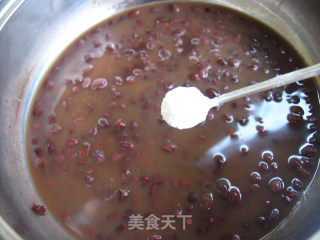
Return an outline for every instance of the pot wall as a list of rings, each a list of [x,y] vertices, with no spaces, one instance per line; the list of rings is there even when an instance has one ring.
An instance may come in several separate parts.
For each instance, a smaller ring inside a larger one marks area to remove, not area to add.
[[[152,2],[152,0],[77,0],[22,0],[18,1],[12,0],[0,0],[0,49],[1,54],[0,65],[0,114],[1,118],[0,143],[0,239],[24,239],[37,240],[72,239],[50,216],[44,217],[35,216],[30,209],[33,202],[41,202],[32,183],[24,150],[24,134],[27,112],[32,96],[40,80],[54,60],[73,39],[92,26],[107,17],[123,9],[142,3]],[[320,17],[319,12],[320,2],[316,0],[243,0],[239,1],[231,0],[206,0],[210,2],[225,5],[246,13],[268,24],[292,43],[309,64],[320,61],[320,46],[318,42],[320,35]],[[320,199],[320,192],[315,190],[320,187],[319,175],[317,176],[303,199],[304,204],[296,209],[295,213],[272,234],[265,239],[320,239],[320,233],[315,235],[320,228],[320,208],[318,203]]]

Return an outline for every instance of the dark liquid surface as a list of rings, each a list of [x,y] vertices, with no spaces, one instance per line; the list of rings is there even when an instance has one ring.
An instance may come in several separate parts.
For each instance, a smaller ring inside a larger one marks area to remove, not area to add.
[[[171,128],[161,120],[160,105],[165,93],[176,86],[195,86],[210,97],[221,94],[303,67],[302,61],[286,43],[265,27],[237,13],[210,5],[186,3],[153,5],[126,12],[106,21],[83,36],[68,49],[48,74],[35,97],[28,124],[27,147],[33,177],[38,191],[50,213],[78,239],[258,239],[267,234],[286,218],[311,180],[317,167],[319,143],[318,124],[319,107],[316,89],[312,82],[303,82],[237,100],[210,111],[206,122],[192,129],[182,131]],[[141,215],[142,223],[133,225],[133,217]],[[150,226],[152,216],[159,218],[154,225]],[[171,220],[172,229],[166,225],[166,218]],[[183,230],[183,216],[187,220]]]

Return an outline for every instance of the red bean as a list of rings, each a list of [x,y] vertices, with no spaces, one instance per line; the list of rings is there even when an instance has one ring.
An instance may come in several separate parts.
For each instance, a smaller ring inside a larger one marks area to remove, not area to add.
[[[124,49],[123,52],[124,56],[127,57],[131,57],[137,52],[133,49]]]
[[[217,60],[217,63],[221,66],[227,66],[228,64],[229,63],[225,60],[220,58]]]
[[[174,13],[179,13],[180,11],[180,9],[178,5],[177,4],[173,4],[172,3],[171,8]]]
[[[313,157],[317,154],[318,151],[317,151],[316,147],[310,144],[303,146],[300,150],[300,154],[303,156],[312,158]]]
[[[56,115],[55,114],[51,114],[48,116],[48,120],[50,124],[55,123],[56,119]]]
[[[248,117],[243,117],[238,120],[238,121],[241,126],[246,126],[247,125],[249,121]]]
[[[49,154],[51,154],[55,152],[56,152],[56,148],[55,147],[51,142],[48,146],[47,150]]]
[[[229,203],[232,205],[237,205],[241,202],[242,196],[240,190],[236,187],[232,186],[229,190]]]
[[[301,158],[300,158],[296,156],[291,156],[288,160],[289,164],[297,170],[301,175],[302,176],[304,177],[308,177],[310,174],[310,172],[305,169],[304,168],[302,164],[302,162]]]
[[[106,51],[108,54],[112,54],[116,51],[115,47],[113,43],[108,43],[106,46]]]
[[[89,185],[93,183],[94,179],[94,178],[88,175],[86,175],[85,180],[87,185]]]
[[[119,201],[122,201],[128,198],[129,196],[130,190],[124,189],[120,189],[119,192]]]
[[[279,210],[275,208],[275,209],[272,210],[269,216],[269,221],[272,222],[276,221],[278,220],[280,215],[280,211]]]
[[[92,82],[91,87],[92,90],[101,89],[105,88],[108,84],[107,80],[104,78],[98,78],[96,79]]]
[[[303,184],[299,179],[295,178],[293,178],[291,183],[294,189],[298,191],[301,191],[303,188]]]
[[[99,118],[98,121],[98,125],[101,127],[110,127],[111,124],[110,123],[108,119],[104,118]]]
[[[126,82],[131,83],[133,83],[135,80],[135,76],[131,75],[126,77]]]
[[[167,49],[161,49],[158,51],[158,55],[162,62],[163,61],[168,60],[171,56],[171,51]]]
[[[36,155],[37,156],[41,156],[43,153],[43,149],[38,147],[37,148],[36,147],[34,151]]]
[[[97,163],[101,163],[105,161],[105,156],[104,151],[100,150],[95,150],[93,153],[93,157],[95,158]]]
[[[259,164],[259,170],[264,173],[268,171],[269,167],[268,163],[264,162],[265,161],[260,161]]]
[[[295,115],[297,114],[290,113],[289,115],[288,113],[287,120],[288,120],[290,125],[294,127],[300,126],[303,122],[304,121],[302,117],[299,115]]]
[[[138,128],[138,124],[137,121],[133,120],[130,122],[130,126],[131,130],[136,130]]]
[[[189,79],[193,81],[197,81],[201,80],[200,75],[199,73],[193,73],[189,74]]]
[[[44,206],[36,204],[33,204],[32,208],[31,208],[37,215],[42,216],[46,215],[46,208]]]
[[[196,37],[194,39],[193,37],[190,41],[192,45],[199,45],[200,43],[200,38]]]
[[[257,220],[258,223],[263,226],[264,225],[267,223],[267,219],[263,216],[259,216]]]
[[[251,175],[250,175],[253,182],[257,183],[261,182],[262,179],[260,174],[257,172],[252,172]]]
[[[273,159],[273,153],[270,151],[265,151],[262,153],[262,157],[265,162],[270,163]]]
[[[226,159],[224,155],[220,154],[216,154],[213,158],[213,160],[216,164],[218,168],[222,168],[225,163],[226,163]]]
[[[37,144],[39,143],[39,138],[32,138],[32,144],[36,145]]]
[[[170,153],[176,151],[176,150],[178,147],[178,146],[172,143],[169,143],[162,146],[162,148],[163,150]]]
[[[119,143],[122,148],[126,150],[133,151],[134,149],[134,144],[129,141],[120,141]]]
[[[241,145],[240,148],[240,152],[244,155],[246,155],[249,151],[249,147],[246,145]]]
[[[117,119],[115,123],[116,127],[120,129],[122,129],[126,128],[127,124],[126,123],[123,119],[119,118],[121,119]]]
[[[209,192],[207,193],[205,193],[202,197],[200,205],[203,210],[208,211],[213,207],[213,194]]]
[[[238,235],[233,235],[232,238],[232,240],[241,240],[240,236]]]
[[[140,11],[136,9],[137,10],[133,10],[129,12],[128,16],[131,18],[138,17],[136,16],[140,15]]]
[[[164,240],[164,238],[160,235],[155,234],[150,236],[149,235],[148,240]]]
[[[272,178],[269,182],[269,186],[272,192],[277,193],[281,193],[283,191],[284,187],[284,183],[282,179],[278,177],[274,177],[276,178]]]
[[[88,68],[87,66],[84,70],[83,68],[82,74],[83,76],[87,76],[93,72],[93,66],[91,65],[90,64]]]
[[[291,106],[290,108],[290,112],[297,115],[302,116],[304,115],[304,110],[299,106]]]
[[[142,184],[142,185],[146,185],[151,182],[151,178],[146,176],[142,176],[140,179],[140,180]]]
[[[217,90],[213,88],[208,88],[206,91],[206,95],[210,98],[214,98],[220,95],[218,91],[219,90]]]
[[[279,168],[277,163],[276,162],[272,162],[271,165],[270,165],[272,170],[276,171],[280,170],[277,168]]]
[[[227,179],[222,179],[224,178],[220,179],[219,179],[216,184],[217,189],[219,194],[223,199],[227,199],[229,195],[230,183]]]
[[[79,142],[79,139],[75,138],[72,138],[67,141],[67,146],[77,146]]]

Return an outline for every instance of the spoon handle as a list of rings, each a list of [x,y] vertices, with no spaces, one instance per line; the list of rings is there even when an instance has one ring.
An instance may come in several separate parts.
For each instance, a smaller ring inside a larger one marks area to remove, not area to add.
[[[289,84],[300,80],[304,80],[310,78],[320,75],[320,63],[314,65],[294,71],[283,75],[278,76],[262,82],[255,84],[224,94],[220,96],[216,97],[212,103],[214,105],[221,105],[227,102],[246,96],[256,93],[268,90],[274,88]]]

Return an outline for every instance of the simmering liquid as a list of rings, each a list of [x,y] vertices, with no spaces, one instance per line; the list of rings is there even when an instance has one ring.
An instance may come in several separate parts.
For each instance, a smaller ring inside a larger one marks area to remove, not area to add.
[[[288,215],[308,186],[317,168],[319,144],[319,107],[316,87],[311,81],[300,82],[234,101],[210,110],[205,122],[191,129],[180,130],[169,127],[161,118],[160,111],[161,102],[166,92],[178,86],[195,86],[210,98],[303,67],[302,61],[289,45],[263,25],[230,10],[212,5],[196,3],[163,3],[145,6],[125,12],[108,19],[80,37],[66,50],[48,73],[34,98],[28,123],[27,150],[34,182],[46,208],[76,239],[95,239],[100,240],[123,239],[175,240],[202,239],[258,239],[269,233]]]

